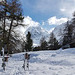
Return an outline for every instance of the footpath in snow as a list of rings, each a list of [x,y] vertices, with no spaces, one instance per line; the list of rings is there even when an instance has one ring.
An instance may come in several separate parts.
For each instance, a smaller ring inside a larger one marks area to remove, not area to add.
[[[29,70],[26,70],[26,71],[22,68],[24,61],[23,62],[24,58],[24,54],[23,56],[24,53],[13,54],[12,57],[9,58],[8,62],[6,62],[6,69],[4,72],[1,66],[2,64],[2,58],[0,58],[0,75],[75,75],[75,48],[70,48],[72,49],[68,49],[62,50],[62,49],[55,51],[46,51],[32,52],[28,53],[30,54],[30,65],[29,63],[30,67],[29,65]]]

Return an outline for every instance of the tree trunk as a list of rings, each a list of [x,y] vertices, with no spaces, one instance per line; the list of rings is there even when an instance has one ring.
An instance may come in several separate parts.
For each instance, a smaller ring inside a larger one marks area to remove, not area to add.
[[[3,46],[4,46],[6,38],[5,34],[6,36],[5,32],[5,28],[6,16],[6,11],[5,9],[4,17],[3,21],[4,19],[3,30]],[[7,1],[8,0],[5,0],[5,5]]]
[[[7,47],[8,53],[10,53],[9,48],[9,44],[11,31],[13,22],[13,17],[11,20],[10,27],[7,40]]]

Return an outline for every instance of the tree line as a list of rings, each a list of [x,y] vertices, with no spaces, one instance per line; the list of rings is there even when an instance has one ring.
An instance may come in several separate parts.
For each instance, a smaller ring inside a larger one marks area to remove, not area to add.
[[[67,48],[71,48],[75,47],[75,11],[73,14],[73,18],[69,21],[70,20],[67,21],[64,28],[63,33],[61,33],[61,28],[60,30],[60,34],[59,35],[63,38],[59,38],[62,40],[57,40],[57,39],[52,31],[52,33],[51,33],[48,41],[47,42],[45,37],[42,37],[40,41],[40,46],[35,47],[34,50],[34,51],[37,50],[37,51],[40,50],[56,50],[60,48],[64,48],[62,49]],[[61,42],[61,43],[60,44],[60,42]]]
[[[59,42],[58,41],[55,36],[53,32],[50,34],[50,37],[48,41],[47,42],[45,37],[42,37],[40,41],[40,46],[36,47],[32,50],[35,50],[33,51],[38,50],[36,51],[41,50],[56,50],[60,48]]]

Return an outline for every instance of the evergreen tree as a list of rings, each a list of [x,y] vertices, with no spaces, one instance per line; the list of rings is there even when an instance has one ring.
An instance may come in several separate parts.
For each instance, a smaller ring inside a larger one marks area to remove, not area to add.
[[[44,37],[42,37],[40,41],[40,44],[41,50],[46,50],[48,46],[48,45]]]
[[[72,20],[72,24],[75,28],[75,13],[74,11]]]
[[[73,32],[72,42],[74,42],[75,38],[75,12],[73,13],[72,24],[72,34]]]
[[[53,31],[50,36],[49,43],[48,41],[49,45],[49,49],[54,49],[52,50],[57,49],[59,48],[58,42],[55,37],[53,33]]]
[[[73,28],[71,24],[69,24],[68,20],[66,26],[64,30],[64,34],[62,35],[64,35],[63,40],[63,45],[65,45],[71,43],[72,39],[72,35],[73,29],[72,31]]]
[[[31,38],[31,33],[29,31],[28,34],[26,36],[26,42],[25,47],[26,51],[32,51],[32,48],[33,42]]]

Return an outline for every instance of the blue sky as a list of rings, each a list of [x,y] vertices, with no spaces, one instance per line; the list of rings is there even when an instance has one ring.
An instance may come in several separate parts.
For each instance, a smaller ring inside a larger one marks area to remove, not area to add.
[[[75,0],[20,0],[22,4],[23,12],[23,13],[26,19],[27,17],[25,16],[28,16],[33,20],[31,21],[38,22],[40,25],[41,26],[46,29],[49,30],[65,22],[69,19],[72,18],[72,13],[74,12],[75,8]]]

